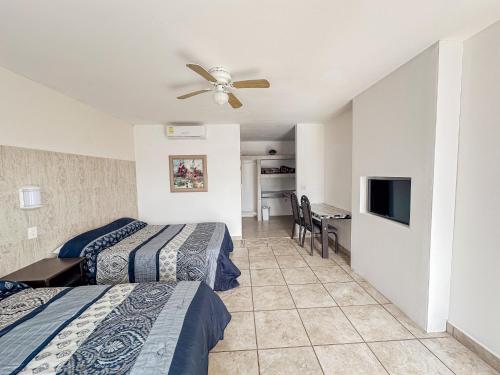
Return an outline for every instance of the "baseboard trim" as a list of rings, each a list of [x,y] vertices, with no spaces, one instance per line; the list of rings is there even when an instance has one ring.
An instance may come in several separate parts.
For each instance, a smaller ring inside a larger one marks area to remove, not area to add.
[[[500,371],[500,358],[469,336],[461,330],[449,322],[447,322],[446,327],[446,331],[458,341],[470,350],[475,353],[488,364],[492,367],[497,371]]]
[[[347,249],[341,245],[339,243],[339,252],[344,254],[348,256],[350,259],[351,253],[348,249]]]
[[[255,217],[257,216],[257,212],[248,212],[244,211],[246,212],[242,212],[242,217]]]

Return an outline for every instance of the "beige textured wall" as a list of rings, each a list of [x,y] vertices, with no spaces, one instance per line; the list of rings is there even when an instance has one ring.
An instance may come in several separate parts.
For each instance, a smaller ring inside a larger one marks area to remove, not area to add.
[[[135,162],[128,161],[5,146],[0,146],[0,277],[47,256],[57,247],[78,233],[101,225],[123,216],[137,217],[137,200],[135,170]],[[43,207],[35,210],[21,210],[19,206],[18,189],[26,185],[36,185],[42,188]],[[31,226],[38,226],[38,239],[27,240],[27,228]]]

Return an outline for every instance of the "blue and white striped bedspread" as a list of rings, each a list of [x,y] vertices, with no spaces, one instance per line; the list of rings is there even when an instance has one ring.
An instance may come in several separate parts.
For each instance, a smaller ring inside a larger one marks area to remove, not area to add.
[[[234,248],[225,223],[208,223],[165,225],[150,225],[138,220],[123,218],[106,226],[83,234],[67,242],[61,250],[59,257],[85,257],[85,274],[89,284],[115,284],[131,282],[174,281],[203,281],[213,289],[218,283],[217,276],[220,275],[226,285],[216,289],[226,289],[238,285],[236,279],[241,273],[230,261],[229,254]],[[225,264],[223,275],[217,268],[221,262]]]
[[[223,336],[223,331],[230,319],[230,315],[219,297],[203,283],[196,282],[123,284],[112,286],[85,286],[74,288],[57,288],[27,289],[0,301],[0,374],[169,374],[200,374],[208,372],[208,352]]]

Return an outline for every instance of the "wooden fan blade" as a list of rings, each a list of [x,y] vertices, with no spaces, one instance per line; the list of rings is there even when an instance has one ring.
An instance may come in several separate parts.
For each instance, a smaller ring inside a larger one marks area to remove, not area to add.
[[[207,80],[211,82],[217,82],[217,80],[206,70],[201,66],[196,64],[186,64],[186,66],[201,76]]]
[[[184,99],[189,98],[196,95],[210,91],[212,90],[210,89],[202,89],[204,90],[200,90],[189,93],[181,96],[177,97],[177,99]]]
[[[230,93],[228,93],[228,101],[231,106],[235,109],[239,108],[243,105],[242,104],[234,94]]]
[[[232,83],[234,88],[269,88],[270,86],[270,82],[265,79],[259,79],[257,80],[250,80],[236,81]]]

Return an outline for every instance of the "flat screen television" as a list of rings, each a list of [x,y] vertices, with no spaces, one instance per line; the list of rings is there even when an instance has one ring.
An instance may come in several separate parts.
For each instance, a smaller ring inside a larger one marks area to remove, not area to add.
[[[368,200],[367,204],[368,212],[409,226],[410,220],[411,183],[411,178],[401,178],[376,177],[368,179]]]

